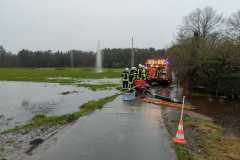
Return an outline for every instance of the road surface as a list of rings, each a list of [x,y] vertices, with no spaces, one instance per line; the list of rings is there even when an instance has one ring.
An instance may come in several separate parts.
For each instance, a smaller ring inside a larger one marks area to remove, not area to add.
[[[131,104],[123,102],[120,96],[112,102],[106,105],[102,110],[98,110],[88,116],[83,117],[76,123],[63,133],[55,145],[48,149],[47,152],[42,155],[41,160],[177,160],[175,152],[171,147],[171,138],[168,134],[163,122],[163,118],[161,116],[161,107],[149,104],[142,104],[139,102],[135,102]]]

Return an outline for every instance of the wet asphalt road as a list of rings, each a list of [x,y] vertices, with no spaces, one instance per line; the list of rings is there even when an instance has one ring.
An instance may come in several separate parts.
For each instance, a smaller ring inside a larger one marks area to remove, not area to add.
[[[161,107],[149,104],[142,104],[138,102],[131,104],[126,103],[121,100],[121,97],[118,98],[105,106],[102,110],[98,110],[88,116],[80,118],[79,121],[72,126],[61,135],[55,146],[48,149],[46,153],[41,156],[40,160],[161,160],[173,160],[177,159],[174,151],[171,147],[171,141],[163,122],[161,115]]]

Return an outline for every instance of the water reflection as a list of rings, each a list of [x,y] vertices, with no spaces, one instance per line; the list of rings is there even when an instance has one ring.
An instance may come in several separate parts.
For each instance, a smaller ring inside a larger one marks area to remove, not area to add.
[[[196,107],[195,111],[197,112],[211,117],[215,122],[216,123],[224,127],[226,135],[240,135],[240,102],[238,101],[225,101],[214,99],[212,99],[208,97],[203,97],[193,96],[191,99],[191,103]]]
[[[171,99],[175,99],[177,101],[181,101],[182,99],[182,90],[183,92],[182,88],[175,85],[170,85],[172,86],[159,86],[153,87],[151,91],[153,94],[154,95],[159,95],[171,98]]]

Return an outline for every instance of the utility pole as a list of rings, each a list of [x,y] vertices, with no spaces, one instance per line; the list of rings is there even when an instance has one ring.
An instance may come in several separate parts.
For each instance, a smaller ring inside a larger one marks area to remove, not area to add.
[[[134,44],[133,40],[133,36],[132,38],[132,46],[131,59],[131,67],[134,67],[134,49],[133,42]]]

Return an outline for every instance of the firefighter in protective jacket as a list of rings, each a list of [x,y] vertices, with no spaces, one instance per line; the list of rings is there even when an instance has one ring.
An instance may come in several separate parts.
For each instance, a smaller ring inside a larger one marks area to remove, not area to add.
[[[123,90],[127,90],[129,86],[129,70],[130,69],[126,68],[125,69],[122,73],[122,88]]]
[[[135,67],[132,67],[130,71],[129,78],[129,84],[128,82],[129,87],[128,87],[130,91],[134,90],[134,81],[135,81],[137,77],[135,76],[137,76],[137,72]]]

